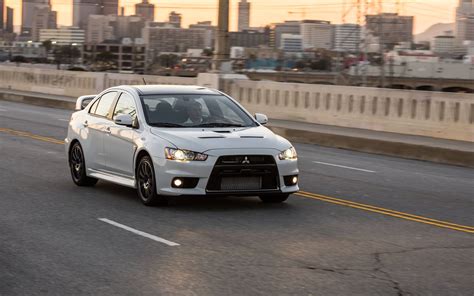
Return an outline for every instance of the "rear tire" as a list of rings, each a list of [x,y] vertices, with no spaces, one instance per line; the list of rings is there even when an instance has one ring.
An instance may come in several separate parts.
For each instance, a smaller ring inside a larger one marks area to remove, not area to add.
[[[259,197],[263,203],[282,203],[286,201],[288,199],[289,195],[290,194],[274,194],[270,195],[265,195],[259,196]]]
[[[79,186],[94,186],[98,181],[98,179],[89,177],[86,174],[86,170],[84,154],[81,146],[79,142],[75,142],[70,150],[69,157],[69,164],[71,172],[72,179],[75,184]]]
[[[166,197],[161,195],[158,195],[156,191],[156,179],[152,159],[148,156],[143,156],[140,160],[136,170],[137,189],[137,193],[141,200],[144,205],[149,206],[154,206],[158,205],[163,206],[168,204],[168,201]]]

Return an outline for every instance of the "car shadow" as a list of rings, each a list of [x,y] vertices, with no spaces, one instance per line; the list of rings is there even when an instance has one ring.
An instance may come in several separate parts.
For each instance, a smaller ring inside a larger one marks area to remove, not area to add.
[[[257,196],[247,196],[243,197],[239,196],[217,197],[207,196],[179,196],[177,197],[171,197],[168,206],[160,207],[158,206],[153,208],[168,211],[181,211],[200,212],[213,211],[240,211],[244,210],[271,211],[286,210],[293,208],[291,204],[291,196],[288,202],[277,204],[263,204]],[[118,199],[127,202],[132,202],[137,205],[145,207],[141,202],[136,193],[135,189],[122,186],[106,182],[99,182],[94,189],[104,194],[109,198]]]

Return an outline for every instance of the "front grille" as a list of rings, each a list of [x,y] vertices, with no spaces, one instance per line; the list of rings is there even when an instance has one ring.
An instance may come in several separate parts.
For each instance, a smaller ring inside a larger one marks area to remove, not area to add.
[[[279,188],[279,177],[277,166],[274,157],[269,155],[233,155],[231,156],[223,156],[219,157],[209,179],[206,190],[208,191],[227,192],[255,191],[264,190],[275,190]]]

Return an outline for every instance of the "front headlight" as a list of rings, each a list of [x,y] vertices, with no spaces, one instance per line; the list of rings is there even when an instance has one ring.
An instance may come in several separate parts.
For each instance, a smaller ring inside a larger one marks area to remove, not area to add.
[[[165,148],[165,155],[166,159],[170,160],[183,161],[204,161],[207,159],[208,155],[201,153],[180,149],[170,148],[166,147],[168,148]]]
[[[291,147],[281,152],[278,156],[280,160],[296,160],[297,158],[297,153],[294,147]]]

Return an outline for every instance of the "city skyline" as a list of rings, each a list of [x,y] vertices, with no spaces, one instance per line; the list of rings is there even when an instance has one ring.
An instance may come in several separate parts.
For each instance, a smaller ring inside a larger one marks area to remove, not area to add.
[[[343,0],[294,0],[290,6],[283,0],[253,0],[251,13],[250,26],[263,26],[270,23],[281,22],[285,20],[318,19],[330,21],[335,24],[342,23],[342,14]],[[415,15],[414,33],[419,33],[424,31],[433,24],[454,22],[455,16],[455,9],[460,0],[422,0],[406,2],[402,0],[400,10],[403,15]],[[217,16],[217,0],[201,0],[198,5],[195,0],[182,0],[178,2],[167,0],[149,0],[149,2],[155,4],[156,8],[155,15],[155,20],[159,21],[166,20],[170,11],[177,11],[183,15],[183,26],[186,27],[199,21],[211,20],[215,25]],[[58,10],[58,25],[72,25],[72,0],[51,0],[53,10]],[[15,26],[19,26],[21,22],[21,1],[13,0],[6,0],[5,5],[15,9]],[[231,0],[231,13],[230,26],[231,30],[237,30],[238,0]],[[143,0],[119,0],[119,6],[124,6],[126,15],[135,14],[135,5]],[[395,0],[384,1],[384,12],[396,12]],[[355,23],[355,9],[352,9],[347,18],[348,23]],[[272,14],[268,14],[268,9],[272,9]],[[310,5],[315,2],[314,7]]]

